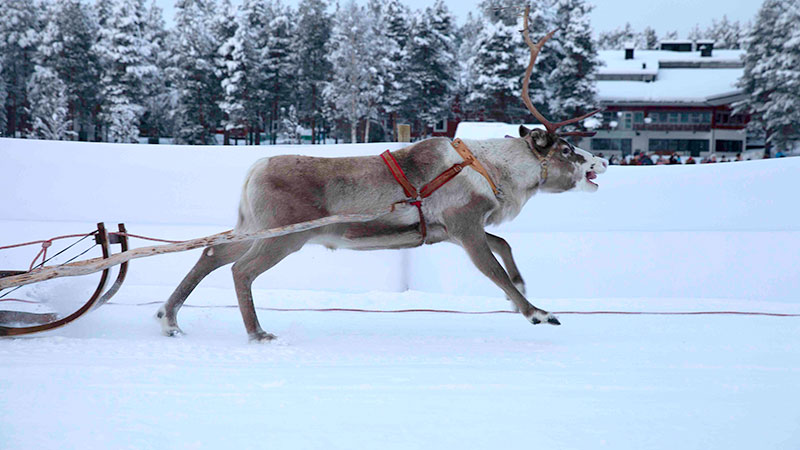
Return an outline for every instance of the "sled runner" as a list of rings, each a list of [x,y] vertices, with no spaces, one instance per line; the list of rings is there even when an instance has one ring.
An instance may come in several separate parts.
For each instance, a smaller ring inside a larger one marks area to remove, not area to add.
[[[113,283],[107,290],[105,289],[110,277],[110,268],[103,269],[98,285],[91,297],[78,310],[64,317],[59,317],[53,313],[38,313],[0,310],[0,336],[13,336],[45,331],[63,326],[77,319],[92,310],[104,304],[117,293],[125,279],[128,267],[127,262],[122,262],[117,276]],[[100,246],[102,253],[101,259],[108,259],[111,253],[110,246],[119,244],[122,253],[128,250],[128,238],[124,224],[118,224],[119,233],[107,233],[104,223],[98,223],[95,231],[86,236],[94,235],[95,244]],[[8,281],[18,277],[33,273],[41,269],[32,269],[28,271],[0,271],[0,282],[6,281],[9,285],[2,288],[16,288],[25,285],[8,283]],[[49,248],[51,241],[43,241],[43,249]],[[11,301],[16,299],[0,298],[0,300]],[[5,295],[10,294],[10,289]],[[43,263],[47,261],[43,258]],[[0,295],[4,295],[1,290]]]

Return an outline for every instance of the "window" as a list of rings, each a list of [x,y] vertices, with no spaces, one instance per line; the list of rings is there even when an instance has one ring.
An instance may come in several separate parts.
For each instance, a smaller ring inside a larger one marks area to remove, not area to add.
[[[643,112],[635,112],[634,115],[634,123],[640,124],[644,122],[644,116]]]
[[[433,131],[436,132],[446,132],[447,130],[447,122],[445,119],[441,119],[437,121],[436,121],[433,127]]]
[[[628,155],[631,151],[632,139],[618,139],[596,138],[591,139],[591,150],[606,151],[611,150],[622,151],[623,155]]]
[[[685,139],[649,139],[649,151],[656,152],[688,152],[693,156],[699,156],[701,152],[705,152],[709,150],[709,140]]]
[[[686,124],[684,123],[689,123],[689,113],[685,113],[685,112],[680,114],[680,122]]]
[[[734,140],[716,140],[716,152],[723,152],[740,153],[742,150],[742,141]]]

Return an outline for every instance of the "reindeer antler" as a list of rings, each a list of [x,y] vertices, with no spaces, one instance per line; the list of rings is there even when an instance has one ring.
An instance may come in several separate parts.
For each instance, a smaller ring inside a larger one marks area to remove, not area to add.
[[[527,108],[534,116],[538,120],[543,124],[548,132],[555,133],[557,129],[563,126],[581,121],[601,111],[601,108],[578,117],[555,123],[551,122],[546,118],[536,109],[531,100],[529,94],[529,86],[530,78],[534,65],[539,53],[546,42],[555,34],[557,30],[553,30],[547,34],[536,44],[530,39],[529,30],[529,16],[530,6],[526,5],[523,18],[524,22],[523,35],[526,43],[530,49],[530,60],[523,79],[522,94],[522,99]],[[567,132],[560,135],[585,136],[593,136],[595,132]]]

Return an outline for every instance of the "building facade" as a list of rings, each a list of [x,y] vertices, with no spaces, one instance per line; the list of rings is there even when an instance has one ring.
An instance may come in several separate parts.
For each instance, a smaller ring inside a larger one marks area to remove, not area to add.
[[[713,153],[731,155],[744,152],[747,148],[746,126],[749,117],[733,113],[733,104],[744,98],[744,94],[736,85],[743,73],[742,50],[713,50],[713,43],[666,42],[662,50],[636,50],[600,51],[600,58],[606,63],[599,71],[597,79],[599,101],[604,109],[595,137],[582,139],[580,145],[598,154],[623,156],[638,152],[662,154],[678,153],[687,156],[703,157]]]

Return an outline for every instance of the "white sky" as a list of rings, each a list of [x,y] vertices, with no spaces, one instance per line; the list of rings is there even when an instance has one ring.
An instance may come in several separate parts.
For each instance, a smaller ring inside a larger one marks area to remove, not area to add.
[[[760,0],[588,0],[596,6],[592,14],[592,24],[595,32],[611,30],[630,22],[635,29],[642,30],[648,25],[655,29],[659,35],[671,30],[677,30],[681,37],[685,37],[695,24],[699,24],[703,28],[710,24],[712,19],[719,18],[724,14],[732,21],[737,20],[744,22],[753,19],[761,4]],[[479,0],[444,0],[462,23],[469,11],[476,11]],[[164,9],[167,25],[171,26],[172,21],[174,0],[155,0],[158,5]],[[415,0],[405,0],[406,4],[415,9],[426,8],[432,1]],[[300,0],[284,0],[288,4],[297,5]],[[239,4],[242,0],[233,0],[234,4]]]

